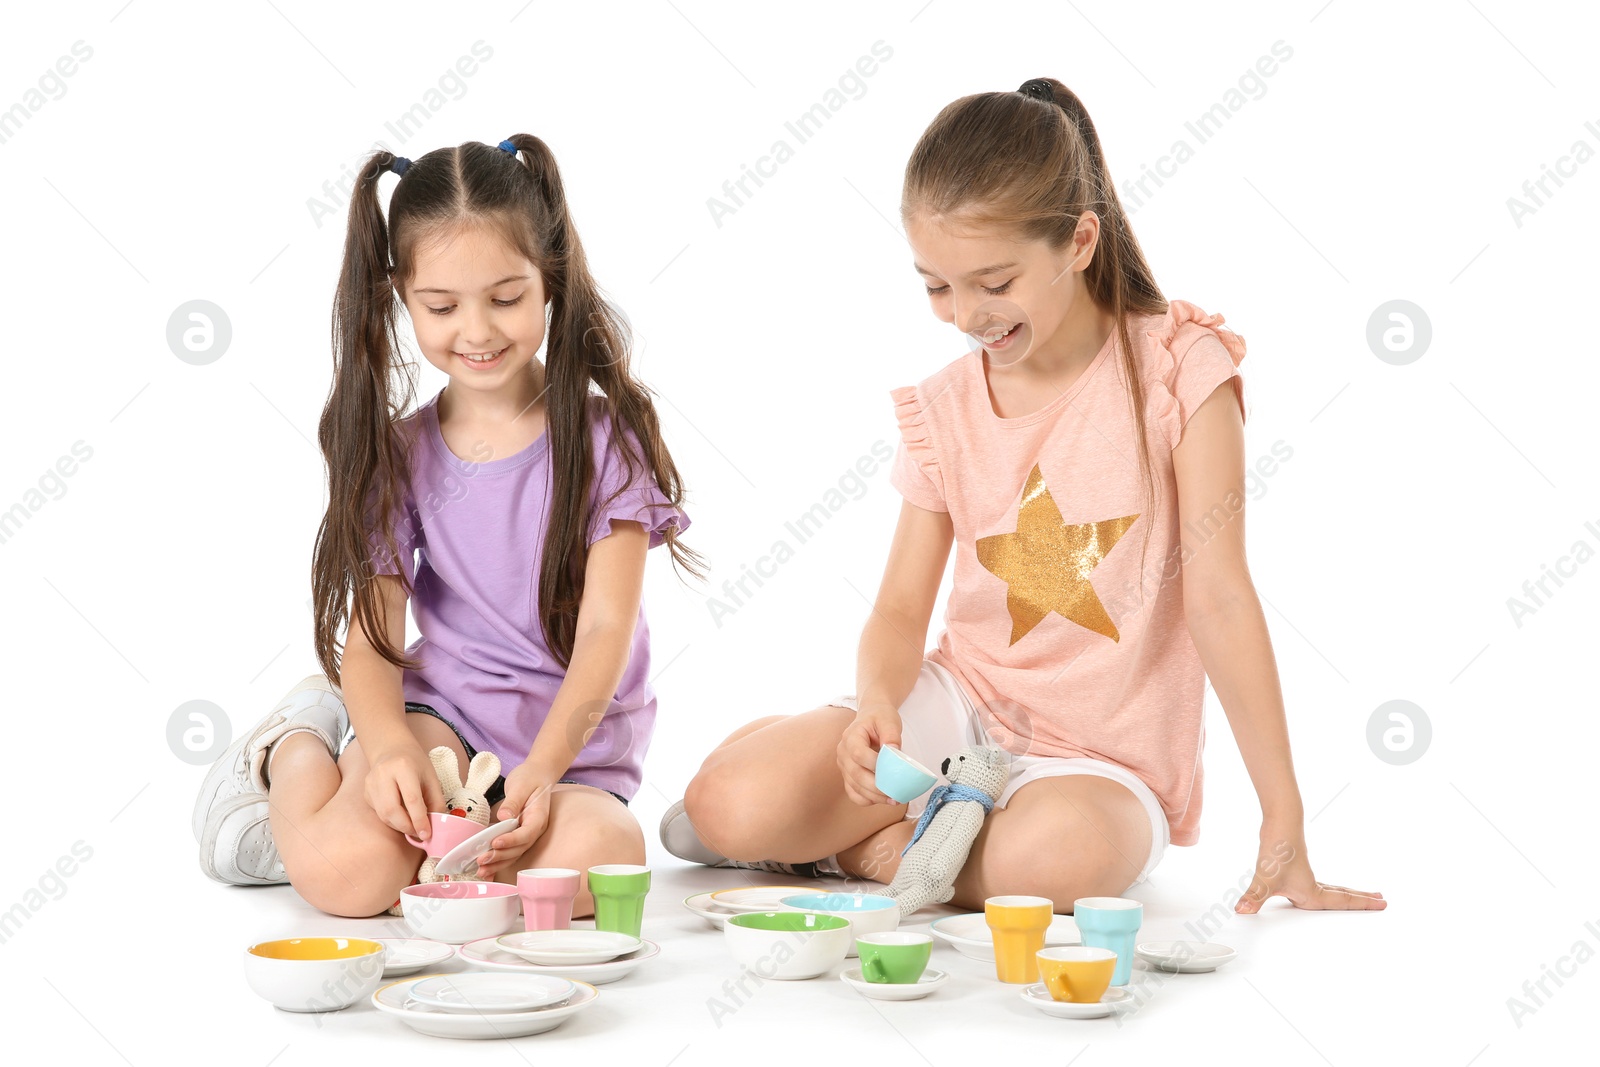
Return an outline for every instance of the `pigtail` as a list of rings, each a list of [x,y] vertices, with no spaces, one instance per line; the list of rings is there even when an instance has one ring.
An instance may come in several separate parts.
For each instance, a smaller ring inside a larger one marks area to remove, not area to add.
[[[330,681],[339,682],[343,646],[338,639],[352,613],[375,649],[388,661],[405,669],[419,666],[390,643],[372,570],[369,531],[376,530],[389,558],[399,560],[412,547],[395,544],[393,519],[403,500],[408,467],[394,421],[413,399],[409,376],[402,397],[393,397],[400,348],[396,330],[398,306],[391,276],[388,230],[378,200],[378,181],[396,157],[382,150],[368,157],[351,197],[343,258],[332,314],[333,382],[319,422],[318,441],[326,463],[328,505],[317,532],[312,568],[315,649],[319,665]],[[410,578],[402,564],[401,575],[409,596]]]
[[[685,485],[665,445],[650,393],[631,373],[631,336],[594,281],[569,208],[559,170],[550,148],[538,137],[521,133],[508,139],[526,163],[534,183],[544,255],[539,257],[550,299],[550,320],[546,343],[546,415],[551,457],[551,503],[538,584],[538,613],[548,646],[565,667],[573,649],[588,552],[587,534],[592,515],[589,497],[594,476],[589,415],[591,382],[600,388],[610,424],[609,432],[626,464],[629,481],[640,472],[633,454],[623,446],[623,428],[631,430],[639,440],[645,464],[664,496],[675,506],[682,506]],[[662,531],[673,562],[698,578],[704,575],[703,557],[679,542],[676,527]]]

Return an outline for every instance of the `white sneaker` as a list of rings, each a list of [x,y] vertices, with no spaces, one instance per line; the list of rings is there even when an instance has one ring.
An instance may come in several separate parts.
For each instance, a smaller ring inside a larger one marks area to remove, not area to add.
[[[221,882],[245,885],[279,884],[287,880],[271,836],[267,795],[266,765],[271,746],[292,732],[303,730],[315,733],[335,756],[337,743],[350,725],[339,690],[319,673],[298,681],[248,735],[231,745],[210,768],[198,794],[191,825],[200,847],[200,866],[209,877]]]
[[[687,861],[714,867],[754,870],[813,878],[836,872],[823,870],[818,862],[798,863],[784,863],[770,860],[756,861],[739,861],[730,859],[714,851],[701,840],[687,817],[684,802],[680,800],[668,807],[661,821],[659,833],[663,845],[670,854]]]

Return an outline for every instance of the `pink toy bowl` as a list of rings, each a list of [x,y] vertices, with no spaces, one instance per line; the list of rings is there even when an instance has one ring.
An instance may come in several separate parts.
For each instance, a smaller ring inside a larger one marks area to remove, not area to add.
[[[400,893],[402,912],[407,923],[419,937],[455,944],[501,935],[511,929],[519,913],[519,894],[516,886],[497,882],[465,881],[447,881],[407,886]]]
[[[436,859],[441,858],[451,850],[485,828],[470,819],[446,813],[430,813],[431,836],[425,842],[408,834],[405,839],[414,846],[423,849],[428,857]]]

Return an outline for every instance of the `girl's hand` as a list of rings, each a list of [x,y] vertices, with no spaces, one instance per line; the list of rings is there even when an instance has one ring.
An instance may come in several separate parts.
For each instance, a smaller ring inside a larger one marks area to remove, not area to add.
[[[495,838],[488,849],[477,858],[478,878],[491,879],[510,863],[518,861],[546,831],[550,809],[551,783],[544,780],[525,762],[506,776],[505,796],[495,817],[497,821],[517,817],[520,823],[516,828]]]
[[[415,740],[399,739],[390,747],[376,749],[370,753],[371,765],[365,780],[364,795],[368,803],[384,824],[399,832],[426,841],[431,832],[430,812],[443,809],[442,788],[430,760]]]
[[[1385,910],[1387,903],[1380,893],[1354,890],[1318,882],[1310,868],[1302,834],[1291,838],[1279,835],[1270,835],[1264,831],[1255,876],[1249,889],[1234,906],[1237,914],[1255,914],[1267,899],[1279,895],[1286,897],[1295,907],[1308,910]]]
[[[878,790],[875,784],[875,772],[878,750],[884,745],[901,745],[901,720],[897,710],[885,708],[869,709],[857,711],[854,721],[845,729],[837,748],[837,761],[847,793],[852,801],[863,806],[898,803]]]

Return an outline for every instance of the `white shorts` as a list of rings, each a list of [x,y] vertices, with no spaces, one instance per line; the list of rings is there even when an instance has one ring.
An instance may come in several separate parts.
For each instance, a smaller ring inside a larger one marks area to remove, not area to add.
[[[947,669],[924,657],[915,686],[899,709],[902,725],[902,751],[938,776],[941,761],[965,746],[994,746],[960,683]],[[1106,761],[1084,757],[1070,757],[1012,756],[1008,781],[996,805],[1003,809],[1020,787],[1045,778],[1077,774],[1090,774],[1111,779],[1125,785],[1141,802],[1151,822],[1151,852],[1131,887],[1143,883],[1158,863],[1170,842],[1170,826],[1158,799],[1148,785],[1128,769]],[[909,804],[905,818],[916,819],[927,805],[926,794]],[[828,703],[859,711],[855,696],[839,696]]]

